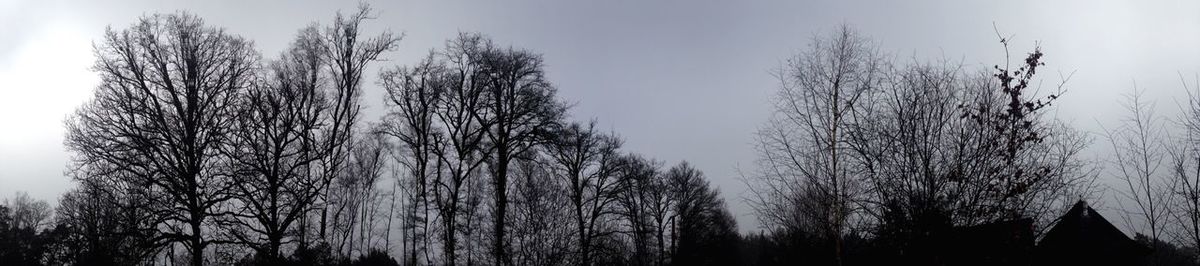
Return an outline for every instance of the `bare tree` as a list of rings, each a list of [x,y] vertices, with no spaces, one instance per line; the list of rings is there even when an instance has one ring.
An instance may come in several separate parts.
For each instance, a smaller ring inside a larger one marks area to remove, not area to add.
[[[692,167],[685,161],[667,171],[664,175],[673,191],[674,200],[672,208],[677,218],[672,223],[672,265],[728,265],[738,263],[734,244],[738,237],[735,221],[725,205],[718,190],[711,188],[709,182],[700,171]]]
[[[319,198],[320,206],[319,237],[328,241],[329,217],[329,209],[327,205],[330,195],[329,183],[343,171],[349,157],[350,143],[356,129],[361,109],[361,95],[364,71],[369,64],[378,60],[383,53],[395,49],[402,36],[386,31],[375,36],[365,36],[359,31],[362,23],[372,18],[370,6],[363,3],[355,14],[345,16],[339,12],[332,25],[325,27],[320,34],[319,48],[328,65],[324,69],[328,72],[331,85],[325,96],[329,103],[324,120],[314,137],[319,143],[320,149],[330,153],[318,161],[318,174],[322,179],[324,186],[323,193]]]
[[[1104,130],[1113,150],[1113,163],[1118,171],[1117,177],[1124,185],[1121,195],[1134,204],[1133,211],[1127,211],[1125,218],[1130,228],[1136,231],[1148,230],[1151,240],[1159,240],[1163,234],[1164,223],[1170,218],[1168,208],[1173,199],[1173,183],[1158,170],[1164,165],[1167,154],[1165,124],[1155,113],[1155,104],[1143,100],[1141,91],[1134,90],[1126,99],[1125,107],[1129,114],[1123,118],[1119,127]],[[1138,220],[1135,225],[1134,219]]]
[[[50,225],[50,220],[52,213],[52,209],[47,201],[37,200],[30,197],[27,192],[22,191],[18,191],[12,198],[6,199],[4,205],[9,207],[13,221],[11,226],[18,228],[30,228],[36,231],[43,229]]]
[[[514,171],[513,202],[513,213],[512,234],[514,263],[518,265],[569,265],[573,245],[577,243],[571,238],[573,231],[573,214],[569,204],[561,204],[568,201],[564,181],[553,174],[552,165],[546,158],[534,155],[525,155],[526,159],[518,160]]]
[[[862,121],[872,121],[852,125],[850,146],[860,160],[861,174],[870,193],[860,199],[861,210],[876,222],[876,237],[881,241],[894,244],[901,254],[927,254],[931,248],[920,245],[927,238],[958,223],[969,224],[966,212],[958,212],[969,197],[971,183],[985,181],[973,180],[979,167],[973,167],[981,153],[974,146],[980,139],[976,133],[977,125],[960,117],[957,106],[966,96],[965,85],[969,84],[957,66],[948,64],[915,64],[888,69],[887,78],[878,91],[873,92],[857,114]]]
[[[810,51],[790,61],[779,77],[783,80],[771,122],[758,131],[758,170],[744,179],[750,186],[749,200],[765,227],[777,235],[831,242],[832,264],[841,263],[840,239],[850,228],[855,232],[874,232],[879,241],[918,241],[954,226],[964,226],[1027,217],[1035,218],[1040,228],[1046,228],[1062,209],[1093,192],[1094,168],[1079,156],[1090,140],[1085,135],[1046,115],[1046,107],[1063,92],[1061,84],[1052,95],[1040,97],[1034,73],[1042,63],[1040,50],[1034,50],[1018,67],[996,66],[994,72],[965,73],[953,63],[894,65],[880,58],[867,41],[844,28],[831,38],[815,40]],[[920,247],[903,246],[908,257],[921,252]]]
[[[152,241],[157,233],[151,212],[146,207],[147,201],[137,188],[127,187],[128,183],[110,184],[81,183],[76,188],[69,191],[62,196],[55,211],[56,224],[66,229],[68,233],[62,244],[74,263],[82,265],[137,265],[149,260],[160,247]]]
[[[314,135],[320,126],[327,106],[323,92],[325,85],[324,60],[318,49],[320,45],[315,26],[302,30],[289,51],[282,54],[280,59],[272,63],[262,83],[245,91],[231,134],[231,140],[224,150],[231,158],[238,198],[243,209],[239,213],[245,219],[232,219],[231,222],[241,226],[231,231],[234,237],[254,248],[263,260],[276,260],[281,257],[280,247],[291,240],[285,239],[294,224],[302,218],[325,184],[310,171],[317,162],[329,154],[328,150],[321,148]]]
[[[666,259],[658,251],[654,235],[656,228],[652,219],[650,207],[646,197],[649,181],[638,180],[643,178],[647,179],[657,177],[652,175],[645,176],[634,174],[632,169],[622,169],[617,172],[630,172],[630,174],[618,174],[620,185],[618,190],[616,207],[613,211],[618,220],[612,222],[619,224],[618,230],[627,241],[629,246],[625,254],[629,265],[654,265]]]
[[[113,179],[144,186],[155,204],[150,206],[162,231],[159,240],[183,244],[190,251],[191,265],[203,265],[205,247],[219,241],[207,237],[203,227],[212,217],[226,215],[225,211],[217,208],[231,198],[232,184],[222,169],[223,159],[217,149],[227,141],[227,131],[233,124],[233,106],[239,93],[250,86],[257,55],[248,41],[225,33],[222,29],[205,26],[201,19],[187,13],[145,16],[130,29],[107,32],[103,43],[96,48],[97,60],[94,68],[102,78],[92,100],[67,121],[66,147],[74,153],[76,168],[102,168],[110,171],[96,175],[79,176],[84,178]]]
[[[382,52],[393,49],[399,38],[386,33],[371,39],[360,40],[358,29],[360,23],[369,18],[370,9],[364,4],[354,16],[344,17],[339,13],[332,26],[322,29],[315,25],[301,30],[290,48],[267,68],[259,85],[244,92],[230,142],[225,151],[233,161],[239,206],[244,209],[237,214],[242,218],[229,220],[235,227],[226,226],[233,237],[257,250],[261,260],[279,260],[281,246],[294,241],[299,242],[302,248],[307,246],[307,215],[315,206],[323,207],[329,204],[329,183],[351,170],[346,164],[351,156],[348,147],[356,126],[362,72],[366,64],[376,59]],[[300,229],[299,239],[288,239],[294,226]],[[320,232],[324,238],[326,225],[323,218]]]
[[[27,193],[19,191],[12,198],[6,199],[0,205],[0,260],[7,264],[18,265],[27,265],[62,264],[72,262],[71,258],[66,255],[60,245],[63,236],[67,229],[61,226],[50,227],[47,221],[51,214],[49,203],[29,197]]]
[[[372,238],[375,234],[375,227],[380,205],[380,192],[376,188],[383,173],[386,153],[391,149],[390,144],[378,134],[365,133],[359,134],[357,139],[352,144],[351,156],[347,170],[335,182],[339,188],[339,210],[345,210],[346,215],[342,216],[345,220],[341,225],[342,239],[338,241],[340,249],[344,248],[347,257],[352,257],[356,250],[361,254],[367,254],[372,245]]]
[[[487,41],[487,46],[482,47],[478,63],[483,73],[479,84],[484,88],[486,100],[481,106],[485,113],[485,120],[489,125],[486,136],[489,144],[490,169],[492,190],[492,201],[494,205],[492,251],[496,264],[512,265],[505,234],[507,227],[508,183],[509,165],[516,155],[525,153],[542,141],[543,132],[557,122],[565,111],[565,106],[555,100],[556,89],[544,78],[543,65],[540,55],[522,50],[496,48]]]
[[[471,242],[461,243],[460,239],[473,237],[472,222],[478,202],[475,195],[481,192],[474,187],[482,177],[487,158],[485,138],[491,122],[485,119],[486,92],[483,81],[485,77],[481,61],[492,43],[478,34],[460,33],[458,37],[448,41],[444,50],[433,52],[412,68],[397,68],[383,72],[381,84],[387,89],[389,114],[383,118],[381,132],[398,140],[404,152],[399,157],[409,176],[410,206],[410,221],[418,224],[408,226],[410,243],[405,260],[411,263],[417,263],[418,252],[429,249],[429,233],[437,231],[443,263],[457,266],[461,255],[466,252],[468,264],[472,264]],[[425,262],[433,264],[433,258],[425,254]],[[436,219],[436,226],[430,223]]]
[[[618,154],[617,149],[622,145],[618,138],[595,132],[595,121],[586,125],[576,124],[567,125],[560,131],[555,133],[553,144],[546,147],[547,155],[554,161],[553,168],[566,185],[566,195],[573,212],[577,250],[575,265],[591,265],[594,250],[598,244],[597,239],[613,233],[600,230],[605,227],[600,223],[605,223],[613,213],[613,206],[616,202],[619,185],[615,171]]]
[[[1173,182],[1174,192],[1176,201],[1172,203],[1169,211],[1179,228],[1179,238],[1200,253],[1200,96],[1189,87],[1186,81],[1182,81],[1184,88],[1188,93],[1188,100],[1181,113],[1178,125],[1182,131],[1180,138],[1171,140],[1175,148],[1168,148],[1170,159],[1170,176]],[[1198,80],[1195,84],[1200,84]]]
[[[1036,47],[1015,67],[1006,62],[1004,66],[996,65],[989,79],[969,79],[972,83],[967,86],[967,100],[959,106],[962,117],[977,124],[976,132],[982,141],[974,145],[984,155],[976,159],[979,169],[975,171],[981,182],[971,182],[968,202],[964,207],[974,221],[1010,220],[1025,217],[1034,218],[1038,228],[1046,228],[1076,201],[1090,196],[1094,192],[1095,170],[1080,158],[1080,153],[1092,141],[1087,136],[1046,115],[1049,106],[1065,92],[1064,86],[1071,76],[1059,76],[1062,80],[1050,95],[1038,95],[1042,90],[1036,77],[1037,70],[1044,65],[1041,49]],[[1000,38],[1008,56],[1008,39]]]
[[[435,154],[442,131],[436,112],[440,110],[443,95],[450,85],[449,75],[441,57],[432,53],[413,68],[397,68],[381,73],[381,84],[387,92],[387,105],[390,111],[383,119],[380,132],[399,140],[404,153],[397,158],[407,170],[407,179],[403,184],[407,186],[407,209],[406,244],[404,261],[409,264],[416,264],[419,251],[429,248],[422,240],[426,239],[429,232],[430,198],[430,183],[434,175],[440,174]]]
[[[638,265],[666,265],[669,260],[665,238],[669,235],[669,221],[673,221],[675,216],[672,210],[674,195],[665,177],[660,171],[659,163],[635,154],[628,154],[619,157],[615,174],[620,182],[617,192],[617,214],[623,219],[626,229],[625,233],[631,238],[632,250],[631,264]]]
[[[855,162],[849,147],[849,126],[857,122],[855,113],[869,92],[876,89],[883,78],[883,61],[871,43],[844,25],[827,38],[814,38],[809,50],[787,61],[787,65],[777,73],[781,83],[770,122],[758,131],[759,171],[748,178],[751,188],[751,202],[764,225],[776,229],[795,228],[799,226],[791,217],[796,217],[795,210],[810,210],[798,216],[811,217],[821,236],[831,244],[834,263],[840,266],[842,254],[842,237],[851,215],[853,202],[860,189],[858,182],[853,175]],[[811,204],[813,208],[795,208],[793,204]]]
[[[1087,141],[1075,133],[1062,127],[1045,127],[1037,130],[1046,137],[1045,141],[1031,144],[1028,152],[1037,151],[1040,155],[1030,157],[1041,161],[1029,160],[1056,170],[1039,179],[1028,190],[1014,191],[1010,194],[994,193],[1001,188],[997,175],[1006,160],[998,142],[1001,133],[992,126],[969,118],[972,110],[964,110],[965,105],[995,106],[999,98],[989,92],[996,90],[993,76],[962,72],[961,66],[944,62],[914,63],[889,69],[888,78],[879,91],[872,93],[870,105],[862,105],[861,120],[872,122],[853,125],[851,146],[859,158],[869,193],[861,201],[862,211],[871,216],[877,240],[894,246],[913,263],[927,263],[940,249],[932,239],[956,226],[969,226],[1013,218],[996,207],[1004,203],[996,195],[1015,197],[1035,196],[1046,200],[1015,211],[1042,220],[1057,218],[1058,213],[1041,212],[1048,206],[1067,206],[1073,202],[1062,203],[1064,199],[1077,200],[1076,190],[1086,190],[1090,167],[1076,155]],[[1047,122],[1039,120],[1035,122],[1039,125]]]
[[[481,50],[490,45],[481,35],[461,33],[458,38],[449,42],[446,51],[446,60],[451,69],[449,74],[450,85],[445,93],[446,101],[437,114],[439,119],[445,126],[445,136],[435,154],[439,164],[446,166],[446,171],[435,178],[436,188],[434,192],[435,201],[442,224],[442,243],[446,262],[449,266],[458,263],[460,233],[468,238],[472,237],[472,222],[474,209],[477,204],[471,197],[480,192],[475,189],[476,179],[481,179],[483,168],[487,160],[484,141],[489,126],[486,121],[480,119],[484,101],[485,93],[481,80],[483,76],[479,63],[482,57]],[[472,243],[468,243],[466,254],[473,255],[469,250]],[[467,260],[474,260],[472,255]]]

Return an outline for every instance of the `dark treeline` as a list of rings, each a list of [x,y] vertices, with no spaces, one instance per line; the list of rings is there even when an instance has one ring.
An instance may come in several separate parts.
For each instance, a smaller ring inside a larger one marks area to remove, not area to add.
[[[1044,53],[1037,47],[1022,56],[1009,55],[1010,39],[999,39],[1008,60],[985,69],[973,69],[948,61],[893,60],[870,40],[844,26],[830,34],[818,36],[807,50],[790,59],[776,72],[780,84],[769,123],[759,129],[756,147],[759,157],[756,170],[742,176],[750,190],[747,198],[765,230],[744,237],[740,255],[746,265],[790,265],[809,263],[832,265],[974,265],[999,262],[996,258],[961,256],[953,253],[992,249],[1006,256],[1024,259],[995,265],[1038,265],[1055,254],[1034,254],[1033,247],[1077,201],[1099,198],[1101,167],[1112,165],[1121,184],[1115,188],[1125,227],[1134,232],[1134,240],[1151,252],[1139,261],[1146,265],[1197,265],[1198,210],[1196,135],[1199,115],[1195,93],[1185,106],[1176,128],[1163,122],[1136,90],[1127,103],[1130,114],[1119,127],[1106,130],[1115,154],[1108,165],[1081,156],[1094,138],[1054,117],[1049,108],[1063,95],[1070,76],[1060,74],[1058,86],[1043,86]],[[1027,247],[1003,247],[1000,241],[965,237],[973,234],[1016,235],[1023,227],[1033,227]],[[1184,137],[1170,138],[1165,132],[1177,128]]]
[[[944,240],[956,228],[1032,218],[1036,229],[1044,230],[1078,199],[1090,197],[1096,172],[1079,155],[1090,139],[1044,113],[1063,91],[1035,88],[1043,54],[1036,48],[1021,60],[977,71],[946,61],[907,63],[889,58],[870,41],[845,27],[816,39],[808,50],[792,58],[776,73],[781,82],[770,123],[758,130],[758,170],[744,176],[751,191],[749,199],[767,232],[749,237],[748,243],[761,250],[766,261],[779,262],[805,260],[840,265],[872,265],[882,263],[937,265],[945,263],[943,251],[953,250]],[[785,250],[805,250],[799,253],[789,253]],[[1009,43],[1002,40],[1005,53]]]
[[[184,12],[144,16],[130,27],[111,29],[95,44],[95,70],[101,78],[92,98],[67,119],[65,147],[72,155],[68,173],[77,184],[53,206],[21,194],[0,204],[0,264],[11,265],[822,265],[946,265],[953,234],[968,228],[1028,220],[1039,238],[1076,200],[1096,198],[1099,167],[1080,155],[1092,138],[1053,117],[1049,109],[1065,91],[1063,86],[1040,88],[1044,54],[1038,49],[988,69],[973,69],[948,61],[895,60],[847,26],[815,38],[808,49],[791,58],[775,73],[780,82],[769,121],[757,131],[755,169],[742,175],[749,189],[744,196],[763,225],[757,232],[741,236],[722,195],[699,170],[684,161],[672,165],[623,149],[620,135],[597,128],[598,121],[572,118],[567,101],[558,97],[539,53],[498,44],[479,33],[461,33],[410,65],[386,65],[385,56],[401,48],[403,34],[362,31],[373,15],[365,5],[353,14],[338,14],[332,22],[302,28],[285,51],[266,60],[250,41]],[[1200,226],[1195,151],[1169,145],[1135,94],[1130,125],[1109,131],[1129,200],[1140,210],[1126,216],[1140,243],[1156,251],[1147,264],[1174,265],[1196,263]],[[362,115],[364,101],[381,100],[384,113],[378,119]],[[383,88],[384,99],[362,99],[364,85]],[[1184,125],[1193,132],[1200,109],[1194,107]],[[1007,56],[1010,41],[1001,38]]]
[[[622,149],[621,137],[598,129],[594,121],[573,121],[545,72],[539,53],[497,45],[481,34],[463,33],[410,66],[384,66],[377,79],[364,74],[400,45],[402,34],[361,32],[362,24],[372,21],[369,7],[355,13],[337,16],[330,24],[309,26],[299,31],[288,49],[272,59],[263,60],[250,40],[225,32],[188,13],[149,15],[127,28],[110,30],[96,46],[95,71],[103,78],[92,99],[67,120],[66,148],[73,154],[70,172],[78,186],[63,196],[51,220],[49,204],[22,197],[0,209],[0,259],[7,265],[140,265],[145,264],[376,265],[724,265],[736,262],[737,225],[717,190],[702,173],[685,162],[672,166]],[[362,86],[374,83],[386,90],[385,115],[375,122],[363,117]]]

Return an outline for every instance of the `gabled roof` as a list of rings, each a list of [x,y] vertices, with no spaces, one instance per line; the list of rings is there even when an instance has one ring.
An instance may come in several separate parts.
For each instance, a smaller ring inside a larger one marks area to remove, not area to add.
[[[1091,262],[1110,264],[1136,261],[1150,252],[1148,248],[1131,239],[1093,209],[1086,202],[1081,200],[1074,205],[1046,234],[1038,244],[1037,249],[1039,259],[1043,262],[1069,262],[1076,265],[1081,265]]]

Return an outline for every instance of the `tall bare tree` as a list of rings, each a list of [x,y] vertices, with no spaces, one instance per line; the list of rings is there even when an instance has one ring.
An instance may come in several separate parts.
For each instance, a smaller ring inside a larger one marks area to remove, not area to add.
[[[1182,132],[1178,138],[1168,140],[1177,145],[1168,149],[1170,160],[1170,176],[1173,182],[1174,192],[1176,201],[1171,204],[1170,214],[1178,227],[1177,231],[1179,232],[1177,237],[1197,251],[1200,251],[1200,95],[1190,87],[1182,78],[1184,88],[1189,95],[1178,120],[1178,125]],[[1199,80],[1192,84],[1200,84]]]
[[[849,147],[850,125],[858,122],[855,113],[870,92],[878,87],[883,78],[883,60],[872,44],[847,26],[842,26],[827,37],[815,37],[808,50],[787,61],[787,65],[777,73],[781,85],[776,97],[771,121],[758,132],[759,171],[749,178],[752,194],[750,199],[763,224],[776,229],[789,229],[799,226],[792,217],[807,217],[814,222],[821,237],[830,243],[834,263],[840,266],[842,254],[842,237],[853,210],[854,198],[861,192],[859,183],[853,174],[855,162]],[[795,208],[794,204],[806,204],[808,208]],[[794,210],[808,210],[802,214]]]
[[[1045,65],[1040,48],[1036,47],[1014,66],[1007,62],[1009,39],[1000,38],[1006,54],[1006,64],[994,66],[987,79],[969,79],[972,83],[967,86],[968,97],[960,107],[962,117],[980,126],[975,131],[983,141],[976,143],[976,148],[985,155],[977,159],[979,170],[975,171],[981,182],[972,182],[967,212],[977,221],[1009,220],[1025,217],[1034,218],[1038,228],[1046,228],[1077,201],[1093,196],[1095,181],[1095,170],[1079,155],[1091,141],[1086,135],[1047,115],[1048,109],[1057,98],[1065,93],[1064,86],[1071,76],[1060,76],[1061,82],[1049,95],[1040,95],[1038,69]]]
[[[449,84],[445,96],[445,101],[437,115],[446,130],[444,139],[434,151],[438,164],[446,167],[444,174],[440,174],[435,177],[434,197],[442,227],[442,240],[445,263],[449,265],[458,263],[459,247],[468,249],[464,252],[469,256],[472,243],[459,243],[461,237],[472,237],[472,223],[474,209],[477,205],[472,198],[478,191],[475,184],[479,184],[487,159],[484,141],[489,126],[488,122],[481,119],[483,105],[486,100],[481,80],[483,76],[479,62],[482,57],[482,50],[491,44],[479,34],[460,33],[459,37],[448,42],[445,53],[447,63],[450,69],[448,76]],[[470,256],[467,260],[473,260],[474,256]]]
[[[492,251],[496,264],[511,265],[512,261],[508,253],[508,246],[506,242],[509,171],[510,164],[516,155],[525,153],[543,141],[544,132],[560,119],[566,107],[555,99],[556,89],[544,78],[543,63],[541,56],[528,51],[509,48],[498,48],[488,42],[482,48],[478,63],[483,74],[479,81],[486,94],[481,108],[485,111],[485,120],[489,125],[486,136],[489,147],[489,167],[491,176],[493,212]]]
[[[353,257],[356,251],[360,254],[367,254],[373,246],[372,240],[376,230],[376,224],[379,210],[381,206],[380,197],[381,192],[376,189],[383,174],[387,153],[391,149],[390,144],[381,135],[368,132],[356,135],[350,151],[351,156],[346,169],[336,179],[333,185],[338,194],[330,201],[335,207],[334,235],[339,238],[335,241],[338,250],[342,251],[346,257]]]
[[[225,151],[231,158],[238,198],[243,209],[238,214],[245,217],[230,221],[242,225],[231,231],[234,237],[254,248],[263,260],[276,260],[281,257],[280,246],[291,241],[285,238],[293,227],[306,213],[324,186],[323,181],[311,172],[315,164],[330,153],[313,137],[322,124],[327,105],[323,89],[327,89],[324,58],[318,49],[320,45],[315,26],[302,30],[290,49],[268,67],[262,82],[246,91],[243,95],[231,135],[231,140]]]
[[[190,251],[190,265],[203,265],[205,246],[221,241],[209,238],[204,229],[212,217],[226,215],[219,207],[230,198],[234,186],[221,166],[224,161],[217,149],[228,141],[228,129],[233,125],[235,96],[250,86],[258,56],[249,41],[204,24],[200,18],[187,13],[145,16],[127,30],[108,30],[102,43],[96,47],[97,62],[94,68],[102,77],[93,99],[67,121],[66,147],[74,154],[73,161],[77,168],[104,167],[110,171],[97,175],[80,176],[85,178],[118,179],[122,182],[146,186],[154,205],[150,206],[162,231],[159,240],[182,244]]]
[[[866,200],[864,211],[887,225],[919,235],[935,229],[923,227],[949,226],[955,215],[952,211],[957,201],[966,196],[963,187],[969,182],[954,182],[976,174],[963,172],[975,169],[969,165],[974,161],[971,156],[979,154],[973,148],[975,124],[960,118],[956,105],[965,97],[963,76],[958,67],[952,65],[917,64],[890,70],[886,84],[871,99],[871,103],[862,114],[873,122],[856,124],[852,134],[854,141],[853,148],[863,160],[864,173],[872,193]]]
[[[458,37],[448,41],[444,50],[433,52],[415,66],[397,68],[383,72],[382,85],[387,89],[389,114],[385,116],[380,131],[398,140],[404,151],[399,158],[409,177],[410,221],[419,224],[408,226],[410,243],[405,260],[416,264],[419,251],[430,249],[429,234],[436,232],[440,247],[442,263],[449,265],[461,264],[460,256],[466,253],[468,264],[472,263],[471,242],[461,241],[464,237],[473,237],[472,223],[478,203],[475,196],[480,191],[474,188],[483,179],[487,158],[486,134],[492,122],[485,119],[486,92],[483,81],[485,77],[481,63],[486,51],[493,45],[480,34],[460,33]],[[426,263],[434,263],[435,259],[424,253]]]
[[[665,239],[669,234],[670,221],[676,218],[671,208],[674,201],[673,192],[664,176],[659,169],[659,163],[635,154],[626,154],[617,158],[615,173],[619,183],[617,190],[617,207],[615,211],[625,224],[625,234],[631,239],[632,249],[631,265],[665,265],[669,261]]]
[[[513,217],[511,237],[513,242],[513,260],[516,265],[570,265],[573,246],[577,243],[571,237],[573,230],[573,212],[568,204],[561,204],[568,201],[564,181],[553,174],[552,165],[544,156],[524,155],[525,159],[517,161],[514,173],[513,200]]]
[[[430,181],[441,172],[435,153],[443,133],[437,113],[442,106],[443,97],[451,81],[442,57],[432,53],[415,66],[410,68],[398,67],[381,73],[381,84],[387,92],[387,105],[390,111],[383,119],[380,132],[399,140],[403,154],[397,157],[406,170],[407,177],[403,183],[406,187],[407,194],[406,219],[406,240],[403,260],[410,265],[417,262],[418,253],[429,248],[424,241],[429,233],[430,199]]]
[[[597,244],[597,239],[611,234],[603,224],[613,215],[620,185],[616,173],[616,165],[619,154],[616,150],[622,145],[618,138],[595,131],[595,121],[584,125],[571,123],[555,134],[551,145],[547,145],[546,152],[553,162],[553,169],[565,184],[567,199],[572,210],[576,237],[577,259],[574,263],[580,265],[591,265]]]
[[[1120,127],[1104,130],[1113,150],[1112,164],[1116,165],[1117,177],[1124,186],[1119,191],[1124,199],[1117,202],[1131,202],[1135,205],[1125,209],[1133,208],[1125,214],[1125,219],[1133,231],[1147,230],[1151,240],[1160,240],[1163,234],[1164,225],[1170,217],[1168,208],[1173,200],[1173,183],[1161,170],[1167,159],[1165,123],[1155,113],[1156,104],[1143,100],[1141,91],[1134,90],[1127,98],[1125,104],[1128,115],[1122,119]]]
[[[323,194],[319,197],[320,215],[318,236],[327,241],[331,240],[326,232],[330,229],[328,201],[331,195],[328,184],[345,170],[345,165],[350,156],[350,144],[357,127],[360,113],[362,109],[361,98],[364,71],[369,64],[378,60],[382,54],[395,49],[402,37],[387,30],[375,36],[367,36],[362,33],[360,28],[364,22],[373,18],[369,6],[363,3],[357,11],[348,16],[338,13],[332,25],[324,27],[319,36],[319,49],[327,64],[325,68],[329,76],[330,88],[325,91],[328,104],[326,115],[314,138],[319,142],[320,149],[331,153],[319,160],[317,171],[324,185]]]

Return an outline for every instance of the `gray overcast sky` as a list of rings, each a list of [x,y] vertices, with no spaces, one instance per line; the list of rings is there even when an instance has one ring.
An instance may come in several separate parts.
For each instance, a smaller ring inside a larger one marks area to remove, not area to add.
[[[1059,117],[1088,132],[1098,132],[1098,124],[1115,123],[1120,97],[1136,83],[1169,112],[1182,92],[1179,76],[1200,73],[1200,1],[775,1],[615,1],[371,1],[380,18],[370,23],[372,30],[386,28],[407,34],[399,49],[375,67],[412,63],[460,31],[485,32],[499,43],[543,53],[549,77],[567,100],[577,103],[572,113],[576,120],[598,119],[603,127],[624,136],[627,149],[671,163],[689,160],[719,186],[732,207],[743,231],[756,230],[757,223],[739,197],[744,190],[737,169],[753,167],[753,132],[768,116],[767,103],[777,85],[770,73],[783,59],[805,48],[811,37],[847,22],[879,43],[882,49],[902,61],[947,58],[977,69],[1002,62],[1004,54],[993,30],[993,22],[1003,33],[1015,35],[1013,51],[1017,58],[1039,41],[1047,55],[1046,84],[1058,83],[1055,71],[1077,71],[1056,111]],[[72,184],[63,174],[68,157],[62,146],[62,119],[88,98],[98,78],[87,69],[92,64],[91,43],[99,38],[106,27],[127,28],[142,14],[188,10],[203,17],[208,23],[254,40],[266,59],[276,56],[292,39],[296,31],[310,23],[330,21],[337,10],[353,11],[355,1],[114,1],[0,0],[0,198],[21,190],[52,202]],[[373,120],[379,112],[381,90],[371,83],[364,99]],[[1091,156],[1102,157],[1106,148],[1097,140]]]

